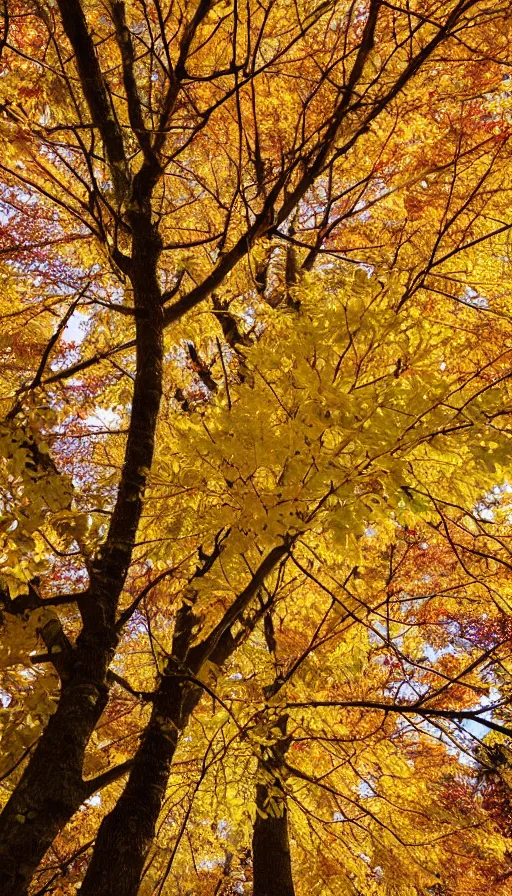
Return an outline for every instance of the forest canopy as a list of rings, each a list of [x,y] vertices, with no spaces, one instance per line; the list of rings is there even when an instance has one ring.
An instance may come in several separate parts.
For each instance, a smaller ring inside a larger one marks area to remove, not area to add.
[[[489,896],[512,896],[512,290],[511,286],[512,14],[508,3],[471,0],[3,0],[0,20],[0,896]]]

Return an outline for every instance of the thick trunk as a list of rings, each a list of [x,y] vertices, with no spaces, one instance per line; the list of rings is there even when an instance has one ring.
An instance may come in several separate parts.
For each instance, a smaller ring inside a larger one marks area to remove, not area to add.
[[[271,817],[263,818],[258,814],[255,822],[253,834],[253,896],[294,896],[295,892],[293,882],[288,834],[288,813],[285,803],[282,807],[282,813],[277,817]],[[257,806],[264,806],[268,796],[267,789],[262,785],[257,786]]]
[[[132,182],[126,157],[122,133],[111,112],[108,90],[80,0],[58,0],[63,26],[74,53],[78,75],[93,122],[101,135],[111,176],[120,202],[131,194],[126,217],[132,233],[131,259],[125,259],[133,290],[136,331],[136,370],[129,430],[120,480],[107,538],[89,566],[89,589],[79,604],[84,626],[70,655],[70,669],[63,686],[58,706],[24,771],[21,779],[0,817],[0,896],[24,896],[34,871],[55,837],[77,809],[87,793],[82,778],[84,752],[108,698],[107,671],[117,645],[116,612],[130,564],[141,514],[147,475],[151,468],[162,388],[163,338],[163,308],[158,276],[158,262],[162,244],[151,215],[151,192],[162,170],[155,158],[144,164]]]
[[[254,826],[252,847],[253,857],[253,896],[294,896],[294,889],[288,831],[288,814],[286,798],[281,779],[282,764],[288,745],[286,734],[287,717],[283,715],[276,725],[284,736],[271,749],[268,755],[261,755],[258,765],[258,781],[256,789],[256,799],[257,813]]]
[[[85,748],[101,712],[103,704],[96,687],[81,683],[66,688],[62,693],[58,711],[51,719],[19,783],[3,811],[0,820],[0,896],[21,896],[25,894],[33,873],[55,837],[79,807],[86,795],[82,778],[82,765]]]
[[[85,750],[107,700],[107,671],[117,644],[115,621],[117,605],[128,571],[140,517],[147,473],[151,466],[161,393],[163,346],[163,314],[156,270],[161,244],[148,215],[141,213],[132,217],[133,239],[132,253],[134,300],[139,313],[137,320],[137,364],[130,425],[120,482],[107,538],[91,566],[89,591],[81,602],[83,628],[71,657],[69,679],[64,683],[58,706],[25,769],[21,779],[0,817],[0,896],[24,896],[33,874],[54,838],[77,810],[87,793],[82,780],[82,770]]]

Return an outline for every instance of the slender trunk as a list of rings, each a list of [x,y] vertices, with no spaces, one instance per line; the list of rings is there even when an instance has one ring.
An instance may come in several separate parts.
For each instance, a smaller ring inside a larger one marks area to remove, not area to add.
[[[0,896],[24,896],[33,874],[55,837],[76,811],[87,794],[82,778],[83,759],[86,747],[108,698],[106,674],[117,644],[115,625],[116,608],[128,571],[140,517],[147,472],[152,463],[156,427],[161,394],[163,345],[163,317],[160,292],[156,272],[161,243],[148,214],[133,215],[132,281],[137,318],[137,364],[130,425],[120,483],[107,539],[91,566],[89,590],[81,603],[83,627],[71,656],[69,678],[63,685],[58,706],[25,769],[20,781],[0,816]]]
[[[256,788],[256,801],[257,813],[254,825],[252,846],[253,858],[253,896],[295,896],[293,881],[288,831],[288,813],[286,795],[283,788],[282,779],[283,762],[290,741],[286,736],[287,716],[283,715],[275,725],[282,733],[282,737],[269,749],[262,750],[258,765],[258,782]]]
[[[170,769],[181,731],[185,728],[191,713],[201,697],[201,689],[172,675],[163,677],[149,724],[144,733],[126,786],[114,809],[103,819],[98,832],[95,849],[80,891],[80,896],[129,896],[137,893],[145,859],[154,837],[156,825],[165,794]]]
[[[258,591],[266,577],[287,553],[289,541],[272,549],[262,562],[249,583],[226,612],[223,619],[203,642],[190,648],[192,631],[197,621],[191,606],[184,603],[177,616],[170,660],[153,698],[153,710],[148,727],[145,731],[124,791],[113,810],[105,817],[99,829],[92,858],[80,891],[80,896],[136,896],[145,859],[154,837],[159,814],[163,803],[172,762],[179,739],[202,695],[202,688],[195,682],[204,663],[208,660],[220,668],[232,654],[240,642],[231,633],[231,626]]]
[[[170,767],[180,735],[201,696],[201,688],[185,679],[180,673],[186,658],[195,619],[192,608],[184,603],[177,615],[172,646],[172,654],[154,696],[151,717],[136,754],[133,767],[123,793],[112,810],[103,820],[99,829],[92,858],[80,891],[81,896],[126,896],[137,893],[145,858],[154,836],[156,823],[165,794]]]
[[[192,628],[196,619],[189,607],[185,604],[178,616],[173,644],[172,656],[155,694],[151,717],[142,739],[126,786],[114,808],[104,819],[100,825],[92,858],[80,891],[80,896],[136,896],[146,856],[153,841],[157,822],[164,799],[173,758],[179,739],[202,695],[201,687],[188,680],[181,674],[186,658]],[[229,633],[214,653],[216,665],[224,662],[234,647],[234,641]]]

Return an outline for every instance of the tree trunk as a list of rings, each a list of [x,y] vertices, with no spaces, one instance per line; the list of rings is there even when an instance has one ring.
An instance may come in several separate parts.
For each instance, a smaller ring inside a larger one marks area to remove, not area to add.
[[[89,589],[80,602],[83,627],[71,656],[69,679],[63,683],[59,704],[24,771],[20,781],[0,816],[0,896],[24,896],[33,874],[55,837],[76,811],[87,794],[82,778],[82,772],[85,749],[108,699],[107,672],[118,641],[115,627],[116,610],[129,567],[141,512],[147,472],[151,467],[162,386],[163,332],[163,312],[156,270],[161,243],[148,214],[141,212],[131,216],[133,238],[131,279],[137,316],[137,362],[130,425],[119,487],[107,538],[91,565]]]
[[[80,891],[80,896],[133,896],[138,892],[144,862],[154,837],[156,825],[165,794],[171,765],[181,731],[185,728],[191,713],[201,697],[201,689],[171,675],[163,678],[149,724],[142,738],[127,785],[112,811],[103,820],[99,829],[92,858]]]
[[[184,604],[178,614],[173,642],[172,656],[153,699],[154,703],[150,721],[141,741],[128,781],[122,794],[112,811],[103,820],[99,829],[92,858],[79,892],[83,896],[136,896],[146,856],[154,838],[156,826],[165,795],[172,761],[179,739],[202,695],[202,689],[182,675],[193,627],[196,620],[191,607]],[[215,664],[223,663],[235,645],[229,633],[215,653]]]
[[[79,807],[86,795],[82,778],[82,765],[85,748],[103,707],[95,687],[84,682],[68,686],[62,693],[58,711],[51,719],[19,783],[0,816],[0,896],[21,896],[26,893],[31,877],[53,840]]]
[[[263,748],[258,765],[258,781],[256,789],[256,801],[257,813],[254,825],[252,846],[253,858],[253,896],[295,896],[293,881],[288,831],[288,814],[286,796],[283,788],[281,776],[282,765],[290,740],[286,737],[287,715],[281,717],[274,727],[278,727],[283,736],[270,748]]]
[[[172,657],[168,660],[166,670],[154,695],[152,714],[136,754],[133,767],[124,790],[112,811],[103,820],[99,829],[92,858],[80,891],[81,896],[126,896],[137,893],[145,858],[154,837],[157,820],[165,794],[170,768],[180,735],[201,696],[201,688],[184,678],[180,673],[186,658],[195,620],[192,606],[184,602],[177,615],[172,645]]]
[[[184,603],[177,615],[171,655],[167,667],[153,698],[153,709],[149,725],[143,736],[125,789],[114,808],[100,825],[92,858],[80,891],[80,896],[136,896],[145,859],[154,837],[157,821],[164,799],[172,761],[179,739],[202,695],[202,689],[196,679],[206,660],[220,668],[232,654],[240,642],[231,633],[231,626],[258,591],[267,576],[288,551],[289,541],[271,550],[255,572],[247,586],[228,609],[221,621],[202,643],[190,647],[192,632],[197,619],[189,603]],[[256,613],[253,625],[260,618]]]

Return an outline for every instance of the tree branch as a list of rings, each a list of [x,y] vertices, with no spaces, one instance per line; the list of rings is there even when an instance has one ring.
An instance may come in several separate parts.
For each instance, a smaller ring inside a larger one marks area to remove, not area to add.
[[[64,29],[75,55],[76,65],[83,93],[89,109],[93,123],[100,133],[104,146],[112,178],[119,203],[123,200],[128,192],[130,177],[121,130],[117,122],[107,86],[102,73],[93,40],[87,24],[80,0],[57,0]]]
[[[130,771],[133,765],[133,760],[128,760],[108,770],[92,779],[87,780],[83,782],[84,786],[84,799],[88,798],[96,792],[113,783],[125,774]]]
[[[130,124],[142,150],[146,160],[153,164],[157,161],[152,148],[150,136],[145,126],[142,111],[142,107],[137,85],[134,74],[134,50],[130,32],[126,24],[125,3],[115,0],[111,3],[112,19],[115,27],[116,37],[121,55],[124,85],[126,97]]]
[[[489,711],[489,706],[479,710],[456,710],[430,709],[421,705],[385,703],[374,701],[317,701],[313,700],[308,702],[293,702],[285,704],[289,709],[302,708],[330,707],[349,708],[363,708],[380,710],[386,713],[391,712],[399,714],[412,714],[422,716],[427,720],[431,717],[444,718],[456,722],[464,720],[474,721],[488,728],[512,737],[512,729],[499,723],[488,720],[482,718],[482,713]]]

